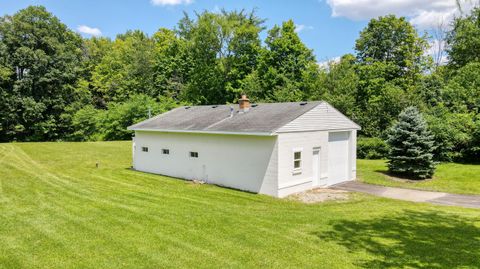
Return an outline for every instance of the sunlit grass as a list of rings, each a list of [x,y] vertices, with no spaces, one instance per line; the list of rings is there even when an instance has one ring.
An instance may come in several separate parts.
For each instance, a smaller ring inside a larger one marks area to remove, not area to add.
[[[466,194],[480,194],[480,165],[451,163],[443,163],[437,166],[433,179],[412,181],[399,179],[391,176],[386,172],[388,171],[385,160],[357,160],[358,178],[362,181],[373,184],[420,189],[455,193]]]
[[[130,170],[131,152],[130,142],[103,142],[99,143],[24,143],[0,144],[0,268],[269,268],[332,268],[425,266],[434,268],[475,267],[480,259],[480,211],[453,207],[443,207],[384,199],[363,195],[354,195],[347,201],[307,205],[294,201],[253,194],[207,185],[196,185],[185,181]]]

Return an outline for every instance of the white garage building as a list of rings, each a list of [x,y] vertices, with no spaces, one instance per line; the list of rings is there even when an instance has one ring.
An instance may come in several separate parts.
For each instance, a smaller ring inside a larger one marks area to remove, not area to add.
[[[133,168],[137,170],[191,180],[201,180],[205,182],[247,191],[279,197],[317,187],[327,186],[350,180],[354,180],[356,176],[356,132],[360,127],[327,103],[322,101],[306,102],[251,104],[245,95],[241,97],[238,106],[223,105],[213,106],[192,106],[180,107],[129,127],[135,134],[133,141]]]

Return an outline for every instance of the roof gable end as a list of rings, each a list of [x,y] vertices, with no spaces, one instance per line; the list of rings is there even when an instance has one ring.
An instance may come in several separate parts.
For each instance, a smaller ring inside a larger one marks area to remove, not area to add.
[[[293,132],[308,131],[335,130],[343,130],[354,129],[358,130],[362,128],[332,106],[326,102],[322,102],[310,110],[301,115],[295,119],[282,126],[275,131],[277,133]]]

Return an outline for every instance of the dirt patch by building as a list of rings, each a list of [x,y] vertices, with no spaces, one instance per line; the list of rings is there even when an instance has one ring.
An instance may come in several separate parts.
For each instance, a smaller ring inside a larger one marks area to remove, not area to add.
[[[296,200],[301,202],[310,204],[313,203],[318,203],[327,201],[338,200],[349,200],[349,192],[342,190],[336,190],[324,188],[318,188],[316,189],[310,190],[292,195],[287,198],[291,199]]]

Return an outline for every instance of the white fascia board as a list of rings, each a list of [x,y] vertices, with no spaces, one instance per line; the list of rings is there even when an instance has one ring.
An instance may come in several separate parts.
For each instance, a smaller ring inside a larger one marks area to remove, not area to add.
[[[179,130],[159,129],[155,129],[135,128],[128,128],[128,130],[139,131],[156,132],[177,133],[192,133],[209,134],[213,134],[234,135],[240,135],[261,136],[276,136],[276,134],[274,133],[262,132],[233,132],[217,131],[213,131],[191,130]]]
[[[292,131],[278,132],[273,133],[275,134],[292,133],[312,132],[321,131],[328,131],[337,132],[350,131],[355,130],[359,130],[361,129],[354,128],[350,128],[334,129],[330,129],[326,128],[328,129],[323,129],[305,130]]]

